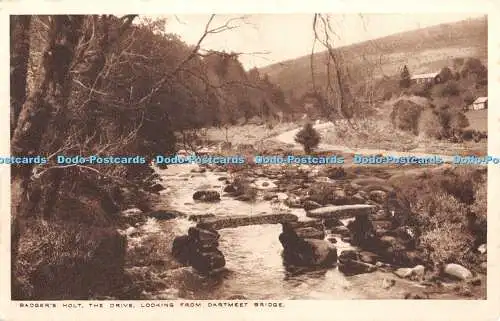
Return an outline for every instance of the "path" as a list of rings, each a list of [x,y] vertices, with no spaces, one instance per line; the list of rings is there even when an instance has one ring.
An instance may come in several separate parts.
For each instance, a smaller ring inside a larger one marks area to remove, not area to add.
[[[444,162],[452,162],[453,157],[448,155],[424,153],[408,152],[404,152],[392,150],[372,149],[368,149],[358,148],[352,149],[346,146],[342,145],[338,145],[324,144],[320,143],[317,149],[319,151],[338,151],[344,153],[348,153],[366,155],[377,155],[377,154],[386,156],[388,155],[398,157],[404,157],[413,156],[417,157],[426,158],[436,156],[442,158]],[[274,139],[286,144],[294,145],[294,148],[301,149],[301,146],[295,142],[294,138],[297,133],[301,128],[297,128],[283,133],[275,137]],[[318,130],[335,126],[330,122],[329,122],[318,124],[313,127]]]

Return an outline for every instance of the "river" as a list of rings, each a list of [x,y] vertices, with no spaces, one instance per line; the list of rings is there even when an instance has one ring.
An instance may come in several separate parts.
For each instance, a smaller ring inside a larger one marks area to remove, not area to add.
[[[227,299],[235,296],[250,299],[361,299],[402,298],[405,292],[423,287],[416,283],[398,278],[391,273],[377,272],[347,277],[336,268],[297,273],[288,272],[283,263],[281,256],[282,246],[278,238],[282,226],[269,224],[219,230],[221,236],[219,249],[224,253],[228,272],[216,277],[206,278],[200,276],[189,267],[164,268],[158,267],[141,267],[162,281],[163,286],[143,292],[148,299]],[[225,184],[222,179],[228,173],[220,172],[191,173],[191,170],[199,165],[183,165],[170,166],[164,170],[155,169],[162,178],[166,190],[161,193],[156,208],[169,208],[193,215],[210,213],[215,215],[248,214],[270,213],[276,210],[270,202],[258,201],[253,204],[235,200],[222,194],[222,190]],[[160,255],[170,256],[170,248],[174,237],[185,233],[194,223],[185,218],[179,218],[168,221],[158,221],[150,218],[139,230],[138,236],[130,239],[129,243],[133,246],[144,241],[145,236],[151,242],[156,242],[161,251]],[[192,198],[194,191],[207,188],[221,190],[221,202],[213,203],[194,202]],[[335,245],[339,252],[351,246],[336,237],[338,241]],[[389,289],[382,286],[389,279],[398,279],[394,286]],[[302,209],[287,209],[298,216],[306,215]]]

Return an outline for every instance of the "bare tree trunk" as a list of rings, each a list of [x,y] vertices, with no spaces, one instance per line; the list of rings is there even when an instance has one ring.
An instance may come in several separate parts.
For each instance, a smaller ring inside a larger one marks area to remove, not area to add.
[[[95,55],[92,57],[90,65],[86,68],[86,72],[82,75],[85,82],[87,82],[89,88],[96,89],[100,88],[102,81],[102,72],[105,68],[107,56],[113,44],[117,42],[123,33],[131,24],[136,15],[127,15],[120,19],[123,21],[118,30],[110,35],[110,16],[105,15],[101,16],[92,16],[91,18],[99,31],[98,37],[96,44]],[[46,185],[42,192],[42,202],[40,209],[44,218],[49,217],[58,198],[58,194],[65,172],[62,168],[52,170],[48,175],[47,179],[51,183]],[[69,125],[66,108],[63,108],[55,115],[54,120],[56,132],[50,150],[57,150],[64,142]],[[84,108],[89,116],[93,116],[96,110],[90,110],[89,106],[95,106],[99,103],[92,98],[92,93],[90,93],[90,98]]]
[[[40,154],[42,138],[46,132],[52,117],[52,111],[60,111],[66,108],[71,88],[71,81],[69,71],[69,66],[72,60],[74,50],[79,38],[80,29],[83,19],[79,16],[72,16],[59,15],[51,17],[51,28],[49,32],[49,40],[44,52],[44,57],[41,68],[35,83],[35,88],[21,109],[11,142],[12,156],[27,156]],[[33,165],[29,164],[11,166],[12,179],[11,206],[13,223],[12,240],[11,246],[12,256],[11,263],[15,264],[17,258],[18,242],[22,232],[19,228],[19,218],[29,216],[38,198],[30,197],[31,192],[29,186],[30,178]]]
[[[10,132],[12,137],[18,119],[21,108],[26,99],[27,74],[30,45],[30,34],[31,16],[27,15],[23,16],[13,16],[10,16],[10,61],[11,65],[10,76],[10,95],[11,99],[10,103],[11,111],[10,119],[11,125]],[[17,260],[18,249],[18,245],[20,237],[20,230],[19,221],[11,216],[11,280],[15,283],[14,270],[14,264]],[[13,295],[17,296],[16,291],[17,287],[13,287]]]
[[[11,66],[10,75],[11,118],[11,127],[10,131],[12,135],[17,123],[21,108],[25,101],[26,97],[27,75],[30,45],[30,34],[31,16],[27,15],[22,15],[18,16],[12,15],[10,18],[10,62]]]

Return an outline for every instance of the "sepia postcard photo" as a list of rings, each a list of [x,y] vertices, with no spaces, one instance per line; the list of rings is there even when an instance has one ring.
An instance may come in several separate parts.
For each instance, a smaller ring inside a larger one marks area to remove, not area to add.
[[[281,13],[269,3],[270,11],[238,10],[238,6],[191,12],[151,1],[138,2],[135,7],[105,5],[76,10],[63,1],[29,6],[22,1],[1,3],[4,75],[5,127],[0,158],[2,202],[2,320],[92,318],[108,319],[215,318],[222,313],[227,320],[282,319],[381,319],[416,320],[449,318],[483,320],[498,318],[497,239],[493,234],[497,224],[495,187],[500,159],[497,137],[498,40],[494,32],[499,8],[491,2],[468,2],[456,1],[457,8],[425,10],[414,4],[404,11],[402,4],[352,8],[348,10],[323,7]]]

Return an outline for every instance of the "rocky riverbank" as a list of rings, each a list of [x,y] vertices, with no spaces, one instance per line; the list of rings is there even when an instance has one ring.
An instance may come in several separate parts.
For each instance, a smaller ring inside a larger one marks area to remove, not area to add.
[[[162,216],[173,220],[190,222],[191,234],[187,226],[184,231],[174,235],[164,247],[171,257],[168,265],[175,270],[187,266],[192,266],[196,272],[211,279],[226,269],[228,253],[224,244],[224,233],[220,234],[217,230],[235,229],[235,233],[244,226],[258,224],[263,227],[273,224],[282,224],[281,235],[276,235],[281,245],[282,262],[292,274],[307,271],[337,269],[352,281],[362,279],[371,284],[366,278],[373,278],[381,281],[377,288],[393,292],[393,296],[376,290],[378,296],[398,298],[480,298],[485,296],[486,252],[479,233],[475,241],[471,238],[466,258],[457,256],[455,263],[448,257],[441,261],[435,259],[442,249],[438,247],[430,249],[428,240],[429,227],[421,224],[422,209],[413,207],[413,199],[402,196],[409,192],[402,187],[402,182],[409,180],[416,186],[431,178],[455,179],[462,174],[450,166],[404,171],[397,168],[363,168],[258,166],[232,172],[225,167],[207,166],[199,169],[195,167],[189,175],[182,174],[188,186],[189,177],[200,179],[214,175],[218,185],[208,186],[204,183],[193,188],[191,194],[185,196],[185,208],[199,208],[196,213],[181,216],[177,215]],[[202,208],[224,208],[225,204],[247,204],[258,207],[267,205],[269,210],[259,213],[217,213],[203,212]],[[485,175],[484,170],[478,169],[468,174]],[[342,244],[351,244],[350,248],[338,248]],[[400,285],[408,290],[400,293]],[[200,198],[199,195],[210,195],[210,198]],[[200,239],[200,235],[209,236],[214,236]],[[297,211],[304,213],[294,217]]]

